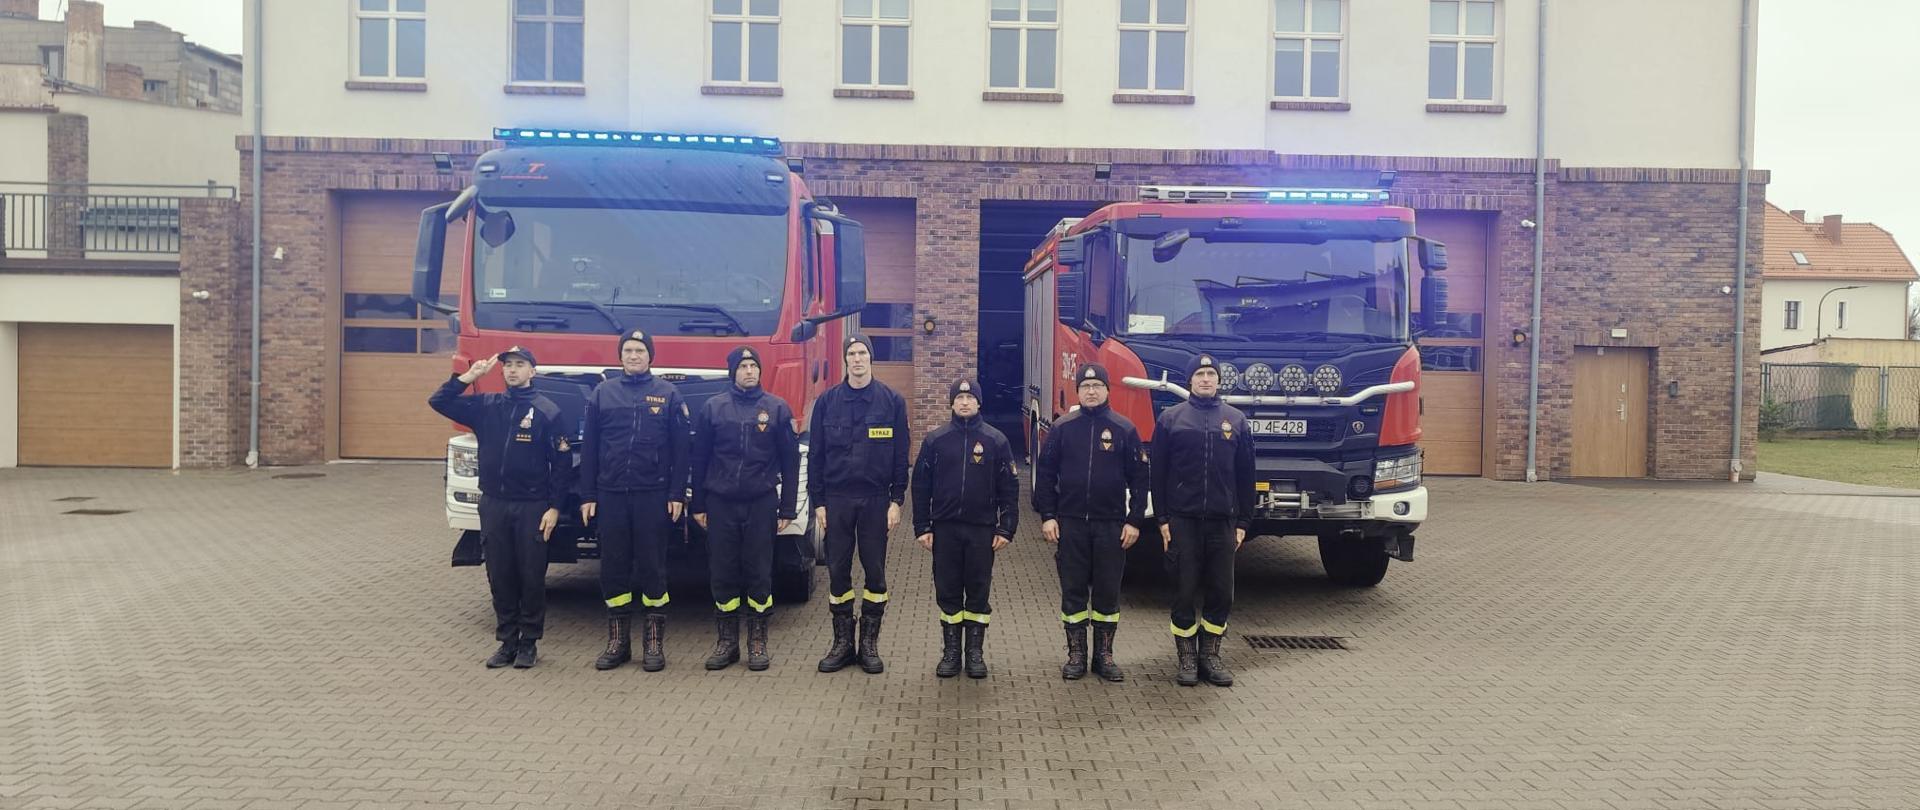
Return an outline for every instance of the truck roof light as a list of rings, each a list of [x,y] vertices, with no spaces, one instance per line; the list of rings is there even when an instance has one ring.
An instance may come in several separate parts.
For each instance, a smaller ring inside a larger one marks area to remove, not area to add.
[[[779,139],[759,136],[679,133],[581,130],[557,130],[501,127],[493,130],[494,139],[511,144],[536,144],[567,145],[584,143],[602,145],[616,144],[642,147],[693,148],[754,154],[779,155],[783,149]]]
[[[1358,204],[1382,204],[1388,201],[1388,192],[1382,189],[1336,189],[1212,186],[1178,186],[1151,185],[1140,187],[1140,200],[1194,202],[1203,201],[1296,202]]]

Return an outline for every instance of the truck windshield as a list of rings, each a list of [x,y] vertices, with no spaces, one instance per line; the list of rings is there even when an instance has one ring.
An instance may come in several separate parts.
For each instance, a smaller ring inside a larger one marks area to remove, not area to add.
[[[786,276],[788,222],[783,215],[610,208],[509,207],[488,209],[489,224],[474,241],[475,324],[483,328],[510,329],[545,326],[612,333],[636,327],[664,333],[768,335],[776,331]],[[509,217],[510,227],[495,219]]]
[[[1243,233],[1227,237],[1195,234],[1183,243],[1172,244],[1152,236],[1124,236],[1119,249],[1126,293],[1122,335],[1205,335],[1247,338],[1334,339],[1395,342],[1407,339],[1407,303],[1406,246],[1404,240],[1332,239],[1319,244],[1250,240]]]

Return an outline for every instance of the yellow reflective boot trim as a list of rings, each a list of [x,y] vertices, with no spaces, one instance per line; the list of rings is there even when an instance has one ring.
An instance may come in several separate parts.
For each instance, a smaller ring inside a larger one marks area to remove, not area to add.
[[[1194,636],[1198,631],[1199,627],[1197,625],[1183,629],[1170,623],[1170,628],[1173,635],[1183,638],[1189,638]]]
[[[855,597],[855,592],[850,590],[842,595],[829,595],[829,603],[837,605],[852,601]]]
[[[1215,625],[1202,618],[1200,622],[1201,627],[1207,632],[1214,635],[1224,635],[1226,629],[1225,625]]]
[[[963,620],[972,621],[984,625],[990,623],[991,617],[991,613],[975,613],[962,611]]]
[[[633,600],[633,594],[629,592],[621,594],[606,600],[605,603],[608,608],[616,608],[630,604]]]
[[[749,607],[756,612],[763,613],[770,609],[773,604],[773,598],[769,595],[764,602],[757,601],[750,597],[746,600]]]
[[[739,607],[741,603],[741,598],[736,597],[726,602],[715,602],[716,607],[720,612],[729,613],[736,611]]]
[[[964,620],[967,615],[963,610],[963,612],[951,614],[941,613],[940,618],[941,622],[948,624],[959,624]]]
[[[1093,621],[1109,623],[1117,623],[1121,617],[1118,613],[1106,614],[1095,610],[1090,612]]]
[[[870,603],[884,603],[888,601],[890,595],[886,592],[879,592],[867,591],[863,593],[863,600]]]
[[[1089,616],[1089,611],[1083,610],[1073,614],[1069,614],[1062,612],[1060,615],[1061,621],[1066,624],[1077,624],[1086,621]]]
[[[641,601],[644,606],[649,608],[666,606],[669,602],[670,598],[670,594],[663,592],[661,596],[656,599],[642,594]]]

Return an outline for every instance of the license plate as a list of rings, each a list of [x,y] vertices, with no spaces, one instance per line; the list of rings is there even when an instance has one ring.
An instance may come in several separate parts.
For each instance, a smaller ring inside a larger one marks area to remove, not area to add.
[[[1248,419],[1249,430],[1255,435],[1270,436],[1305,436],[1307,432],[1307,421],[1302,419]]]

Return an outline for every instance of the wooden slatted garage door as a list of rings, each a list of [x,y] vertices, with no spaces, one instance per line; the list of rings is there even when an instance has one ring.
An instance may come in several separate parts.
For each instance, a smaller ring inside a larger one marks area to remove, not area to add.
[[[448,200],[445,195],[369,194],[344,197],[341,211],[341,354],[338,390],[339,457],[346,458],[437,458],[444,455],[445,442],[456,428],[426,406],[425,399],[450,371],[455,342],[444,318],[414,305],[410,297],[413,254],[421,209]],[[451,300],[458,292],[464,227],[453,227],[449,236],[442,292],[443,300]]]
[[[914,310],[914,277],[916,244],[915,207],[912,199],[852,198],[833,198],[843,214],[860,222],[865,229],[868,264],[868,306],[858,318],[859,329],[875,341],[875,377],[912,401],[915,382],[915,369],[913,360]]]
[[[1448,283],[1450,323],[1446,331],[1420,338],[1423,365],[1422,422],[1426,472],[1437,474],[1479,475],[1482,471],[1485,378],[1483,372],[1486,335],[1484,316],[1490,252],[1489,248],[1491,215],[1477,212],[1423,211],[1417,213],[1417,230],[1422,234],[1447,244],[1450,268],[1443,273]],[[1415,301],[1417,307],[1420,273],[1415,268]]]
[[[171,467],[173,456],[173,366],[172,327],[142,325],[21,323],[18,327],[18,462],[24,466]]]

